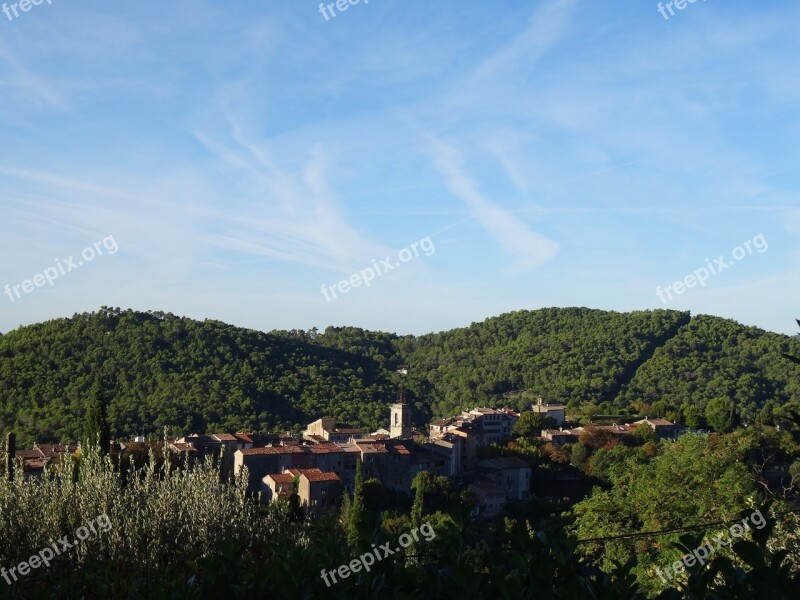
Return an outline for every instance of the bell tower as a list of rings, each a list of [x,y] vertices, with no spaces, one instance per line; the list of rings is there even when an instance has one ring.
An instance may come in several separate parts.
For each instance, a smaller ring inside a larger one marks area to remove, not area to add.
[[[390,421],[390,438],[411,438],[411,425],[412,409],[410,405],[406,403],[403,389],[401,388],[398,394],[398,401],[391,406]]]

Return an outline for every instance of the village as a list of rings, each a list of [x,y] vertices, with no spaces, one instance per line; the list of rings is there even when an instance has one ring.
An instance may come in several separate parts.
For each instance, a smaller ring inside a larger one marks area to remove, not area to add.
[[[401,397],[391,406],[389,426],[369,433],[325,416],[309,424],[301,434],[193,433],[167,441],[174,459],[190,468],[199,460],[212,457],[219,461],[221,478],[224,482],[246,470],[248,494],[267,504],[297,494],[300,506],[313,516],[339,507],[344,490],[353,493],[358,460],[362,466],[364,479],[378,479],[387,491],[409,495],[414,478],[421,472],[449,478],[456,487],[470,490],[475,502],[474,517],[499,516],[508,501],[528,499],[531,493],[532,465],[517,456],[480,458],[480,450],[508,439],[522,414],[510,409],[478,407],[430,423],[427,435],[412,427],[412,407]],[[545,404],[541,399],[529,409],[548,418],[559,428],[541,430],[541,439],[559,446],[577,442],[587,426],[622,439],[639,426],[647,425],[658,439],[676,439],[684,430],[683,426],[663,419],[647,418],[627,424],[592,425],[565,428],[566,417],[564,404]],[[80,444],[35,444],[32,449],[16,451],[15,455],[22,463],[26,478],[39,477],[54,458],[77,452]],[[138,437],[132,442],[112,442],[112,446],[121,451],[145,447],[145,437]]]

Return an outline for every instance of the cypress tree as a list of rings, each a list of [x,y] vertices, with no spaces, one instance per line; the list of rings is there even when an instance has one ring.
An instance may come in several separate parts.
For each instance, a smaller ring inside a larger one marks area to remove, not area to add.
[[[13,481],[14,479],[15,458],[16,450],[16,437],[14,432],[8,432],[6,438],[6,445],[5,449],[6,457],[6,473],[8,481]]]
[[[357,549],[360,541],[360,533],[364,518],[365,508],[363,496],[363,472],[362,461],[358,457],[356,465],[355,485],[353,497],[348,509],[347,520],[347,541],[351,549]]]
[[[416,488],[415,496],[411,511],[411,522],[412,530],[419,530],[422,524],[424,498],[424,494],[429,486],[430,476],[428,472],[423,471],[417,475],[412,485]],[[406,563],[410,565],[420,562],[419,559],[423,549],[417,540],[413,539],[408,548]]]
[[[99,381],[96,381],[91,388],[90,397],[88,402],[84,432],[84,443],[87,447],[92,446],[99,446],[100,453],[104,455],[108,453],[110,442],[110,434],[107,415],[107,402],[104,391]]]

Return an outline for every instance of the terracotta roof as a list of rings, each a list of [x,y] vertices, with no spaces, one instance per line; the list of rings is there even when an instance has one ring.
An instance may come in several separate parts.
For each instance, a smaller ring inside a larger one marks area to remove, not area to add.
[[[231,434],[225,433],[220,433],[218,434],[212,434],[214,438],[222,442],[235,442],[239,441],[237,437]]]
[[[61,444],[39,444],[35,444],[35,449],[39,450],[44,457],[50,458],[69,452],[75,452],[78,447],[76,443],[71,443],[67,445]]]
[[[325,443],[323,444],[318,444],[306,446],[308,452],[315,454],[319,454],[340,453],[344,451],[341,448],[335,444],[331,443]]]
[[[172,443],[171,446],[176,450],[180,452],[197,452],[197,449],[193,445],[186,443]]]
[[[335,473],[331,472],[323,472],[318,469],[310,469],[308,470],[301,470],[301,475],[307,478],[311,482],[338,481],[341,479]]]
[[[357,442],[357,446],[365,453],[387,453],[386,447],[382,444],[375,442]]]
[[[290,472],[286,472],[281,474],[271,474],[267,475],[264,479],[267,477],[271,478],[274,481],[279,484],[290,484],[294,481],[294,476]]]
[[[387,450],[391,453],[403,455],[410,455],[410,452],[405,446],[397,444],[399,445],[393,445],[387,446]]]
[[[15,454],[16,458],[21,458],[25,460],[35,459],[39,459],[43,458],[43,454],[37,449],[30,450],[24,450],[16,451]]]
[[[242,433],[236,433],[235,436],[238,439],[247,443],[251,443],[252,445],[253,441],[252,439],[248,434]]]
[[[304,451],[303,447],[297,446],[287,446],[273,447],[269,447],[245,449],[240,451],[244,456],[263,455],[275,455],[284,454],[303,453]]]

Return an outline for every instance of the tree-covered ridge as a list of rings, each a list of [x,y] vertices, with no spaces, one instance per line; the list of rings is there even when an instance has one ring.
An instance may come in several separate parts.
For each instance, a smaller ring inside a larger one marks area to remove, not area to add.
[[[520,407],[530,403],[530,395],[516,399],[517,394],[524,391],[541,396],[547,401],[579,404],[612,400],[620,387],[630,379],[641,362],[689,321],[689,313],[663,310],[620,313],[582,308],[551,308],[534,311],[519,311],[492,318],[464,329],[399,340],[408,361],[431,381],[437,392],[439,401],[433,412],[447,415],[465,404],[465,400],[472,404],[490,404],[504,397],[508,404]]]
[[[717,318],[663,310],[622,313],[576,308],[516,311],[459,329],[416,337],[344,327],[329,327],[324,332],[295,330],[264,333],[209,320],[203,322],[158,312],[145,313],[104,308],[99,311],[23,327],[0,337],[0,428],[17,430],[22,446],[36,438],[43,441],[79,439],[92,385],[100,374],[107,393],[112,436],[124,437],[170,425],[177,431],[240,430],[264,431],[297,427],[326,414],[367,429],[384,425],[401,384],[415,409],[415,424],[423,429],[431,417],[452,414],[479,404],[525,406],[536,396],[570,405],[570,413],[587,406],[605,413],[651,414],[703,425],[708,401],[734,399],[738,419],[768,422],[772,407],[798,399],[798,384],[791,379],[794,365],[781,354],[800,355],[800,344],[793,339]],[[401,366],[410,368],[406,377],[396,373]]]
[[[702,415],[710,401],[717,398],[728,398],[734,401],[739,416],[746,424],[760,419],[768,422],[773,408],[798,400],[800,396],[800,384],[796,376],[796,366],[782,356],[786,353],[797,355],[799,343],[792,338],[741,325],[733,321],[704,315],[693,318],[689,324],[657,350],[651,359],[641,366],[618,400],[621,405],[631,405],[642,411],[649,405],[653,413],[670,414],[673,418],[692,421]]]
[[[385,407],[396,391],[387,371],[372,359],[284,334],[267,334],[210,321],[201,322],[164,314],[104,309],[97,313],[77,315],[15,330],[0,338],[0,428],[16,430],[24,443],[33,439],[78,439],[95,374],[103,372],[111,388],[108,412],[114,436],[128,436],[168,425],[189,431],[246,429],[258,431],[291,426],[323,413],[348,421],[376,425],[385,419]]]

